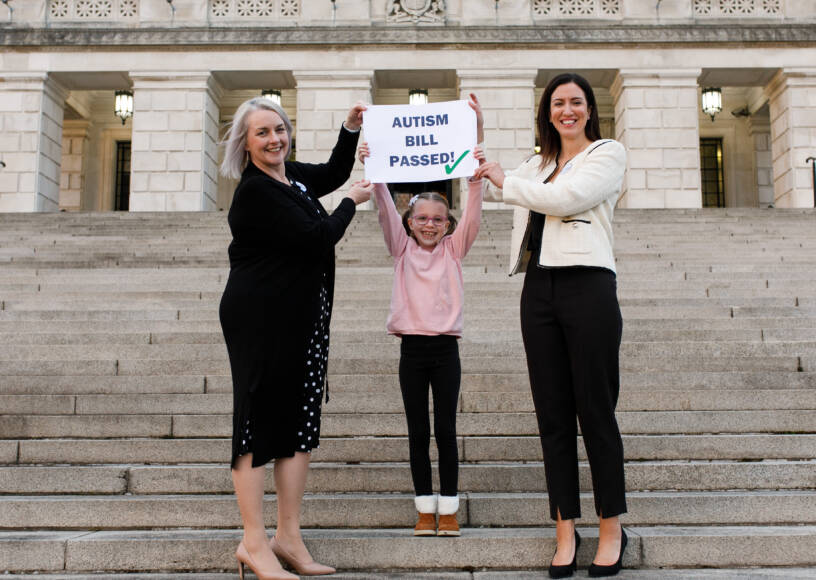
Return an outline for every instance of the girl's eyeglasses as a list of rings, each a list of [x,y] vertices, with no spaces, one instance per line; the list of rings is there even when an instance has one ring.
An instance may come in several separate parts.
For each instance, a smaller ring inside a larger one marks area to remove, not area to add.
[[[415,215],[417,216],[412,216],[412,220],[419,225],[424,226],[430,221],[433,225],[438,227],[443,225],[449,221],[447,218],[439,217],[437,216],[432,218],[428,216],[422,215]]]

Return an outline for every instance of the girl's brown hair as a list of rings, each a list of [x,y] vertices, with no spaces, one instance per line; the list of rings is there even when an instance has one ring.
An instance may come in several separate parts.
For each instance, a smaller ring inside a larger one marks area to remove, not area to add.
[[[561,151],[561,142],[560,135],[550,121],[550,110],[552,95],[556,88],[564,84],[575,83],[584,93],[589,111],[589,117],[585,127],[585,134],[592,142],[601,139],[599,118],[594,93],[588,81],[583,77],[574,73],[563,73],[553,78],[548,84],[541,98],[537,115],[537,124],[541,149],[540,154],[542,158],[541,165],[542,170],[550,162],[557,158]]]
[[[447,198],[436,192],[422,192],[412,197],[408,210],[405,211],[402,217],[402,223],[409,236],[414,237],[412,232],[408,224],[408,219],[413,216],[413,211],[417,201],[422,200],[429,200],[443,203],[445,205],[447,218],[449,222],[445,235],[449,235],[453,233],[457,224],[457,219],[451,214]]]

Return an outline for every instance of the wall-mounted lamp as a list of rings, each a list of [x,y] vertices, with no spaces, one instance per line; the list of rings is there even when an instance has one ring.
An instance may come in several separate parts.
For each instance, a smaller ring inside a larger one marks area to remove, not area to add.
[[[121,119],[123,126],[127,119],[133,116],[133,92],[125,90],[123,91],[116,91],[115,96],[115,104],[114,109],[115,115]]]
[[[276,89],[264,89],[261,94],[262,97],[270,100],[279,106],[281,105],[281,91]]]
[[[423,105],[428,103],[428,89],[410,89],[409,92],[409,105]]]
[[[175,16],[176,8],[173,3],[174,0],[166,0],[171,10],[171,25],[174,24],[174,20]]]
[[[722,111],[722,92],[720,88],[707,87],[703,89],[701,99],[703,112],[711,117],[713,123],[716,114]]]
[[[336,5],[336,0],[331,0],[332,10],[332,24],[335,25],[336,23],[336,12],[337,8]]]

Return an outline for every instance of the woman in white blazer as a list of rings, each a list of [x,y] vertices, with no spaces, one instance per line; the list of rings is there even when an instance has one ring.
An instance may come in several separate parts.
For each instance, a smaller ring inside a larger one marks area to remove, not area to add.
[[[579,75],[567,73],[553,77],[542,95],[537,120],[542,151],[506,175],[497,163],[484,163],[475,174],[491,181],[486,196],[515,206],[511,242],[510,275],[527,270],[521,297],[521,326],[544,457],[551,516],[556,522],[557,549],[548,572],[554,579],[573,575],[580,538],[575,528],[575,518],[580,517],[576,415],[579,421],[591,470],[596,512],[600,519],[599,546],[589,571],[590,576],[617,575],[627,540],[618,516],[626,511],[622,441],[614,413],[619,391],[619,353],[622,323],[617,294],[612,225],[613,212],[621,190],[626,161],[625,150],[619,142],[601,139],[595,95],[587,81]]]

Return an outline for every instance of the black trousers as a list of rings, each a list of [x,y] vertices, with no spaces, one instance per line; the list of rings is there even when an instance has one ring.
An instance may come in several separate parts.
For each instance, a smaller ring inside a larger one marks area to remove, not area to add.
[[[432,495],[431,463],[429,454],[430,436],[430,425],[428,399],[429,385],[433,396],[434,424],[434,433],[438,449],[441,495],[456,496],[458,487],[458,452],[456,438],[456,412],[460,387],[461,369],[457,338],[450,335],[424,336],[419,335],[404,335],[401,342],[399,372],[400,384],[408,427],[411,471],[416,495]]]
[[[544,269],[531,264],[525,278],[521,299],[521,324],[531,386],[543,451],[551,517],[556,520],[559,510],[562,519],[580,518],[576,415],[580,424],[591,471],[596,512],[601,517],[612,517],[626,512],[622,441],[614,414],[619,392],[619,352],[622,329],[622,320],[617,299],[615,273],[605,269],[577,267]]]

